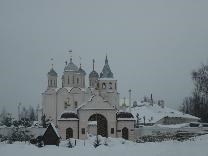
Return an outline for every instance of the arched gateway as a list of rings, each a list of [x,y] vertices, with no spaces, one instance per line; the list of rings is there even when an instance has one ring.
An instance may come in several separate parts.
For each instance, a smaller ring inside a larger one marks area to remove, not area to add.
[[[103,137],[108,137],[108,131],[107,124],[107,120],[103,115],[99,114],[93,114],[89,119],[88,121],[97,121],[97,135],[101,135]]]

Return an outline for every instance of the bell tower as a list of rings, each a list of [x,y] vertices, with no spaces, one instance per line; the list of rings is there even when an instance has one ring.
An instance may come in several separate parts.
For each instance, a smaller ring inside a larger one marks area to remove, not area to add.
[[[95,71],[95,61],[93,58],[93,70],[89,75],[89,85],[91,88],[95,88],[99,77],[98,73]]]
[[[57,79],[58,75],[54,69],[53,67],[53,63],[52,62],[52,66],[50,70],[47,75],[48,77],[48,88],[57,88]],[[53,60],[52,58],[51,60]]]

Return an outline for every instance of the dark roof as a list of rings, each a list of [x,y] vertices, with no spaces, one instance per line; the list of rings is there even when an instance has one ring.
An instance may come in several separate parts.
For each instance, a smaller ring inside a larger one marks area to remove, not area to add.
[[[68,64],[64,69],[64,71],[76,71],[77,72],[79,70],[77,66],[72,62],[72,58],[70,58],[70,62]]]
[[[52,67],[51,69],[48,73],[48,75],[53,76],[57,76],[58,75]]]
[[[94,78],[92,77],[99,78],[99,74],[94,70],[89,74],[89,78]]]
[[[70,112],[65,112],[67,113],[63,113],[61,116],[61,119],[76,118],[78,119],[78,115],[76,113]]]
[[[78,73],[80,73],[84,75],[86,75],[86,73],[81,67],[81,65],[78,71]]]
[[[106,57],[105,64],[101,73],[100,74],[100,78],[113,78],[113,74],[108,63],[108,59],[106,55]]]
[[[127,112],[118,112],[116,115],[117,118],[134,118],[134,117],[131,113]]]
[[[60,138],[58,133],[55,127],[52,123],[50,123],[42,137],[44,144],[45,145],[59,145]]]

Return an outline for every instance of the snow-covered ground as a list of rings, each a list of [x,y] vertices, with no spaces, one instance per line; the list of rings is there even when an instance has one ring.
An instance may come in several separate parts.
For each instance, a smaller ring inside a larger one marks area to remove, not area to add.
[[[108,139],[108,146],[102,145],[96,148],[92,145],[95,138],[88,139],[85,143],[85,147],[83,141],[78,141],[77,146],[73,148],[66,148],[66,142],[62,142],[59,147],[55,146],[46,146],[42,148],[39,148],[33,145],[26,144],[22,143],[17,143],[9,145],[9,144],[0,143],[0,156],[10,156],[14,155],[19,156],[36,156],[40,155],[49,156],[63,156],[67,155],[82,156],[121,156],[139,156],[137,155],[144,156],[201,156],[208,156],[208,147],[207,149],[208,141],[208,135],[204,135],[196,138],[192,141],[179,142],[177,141],[172,141],[157,143],[140,143],[140,144],[132,142],[126,141],[124,143],[122,139]]]

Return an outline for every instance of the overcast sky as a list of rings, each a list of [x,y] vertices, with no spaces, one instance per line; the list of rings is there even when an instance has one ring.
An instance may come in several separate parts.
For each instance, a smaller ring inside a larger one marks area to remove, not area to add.
[[[54,58],[54,67],[59,75],[59,82],[64,69],[64,63],[69,57],[67,53],[69,49],[73,49],[73,60],[77,65],[80,63],[79,56],[82,56],[82,65],[88,74],[92,69],[92,59],[96,59],[96,70],[100,73],[104,64],[105,55],[108,54],[110,65],[115,77],[118,81],[120,97],[128,96],[128,89],[131,88],[134,99],[140,99],[145,95],[153,94],[156,99],[164,99],[167,105],[174,108],[178,108],[184,97],[190,95],[193,87],[190,74],[192,70],[197,68],[203,63],[208,63],[208,0],[146,0],[142,1],[138,0],[82,0],[29,0],[0,0],[0,110],[4,105],[10,112],[17,113],[17,106],[18,102],[22,102],[22,104],[27,106],[31,105],[35,106],[41,103],[41,93],[47,88],[47,79],[46,75],[50,68],[51,63],[50,58]]]

